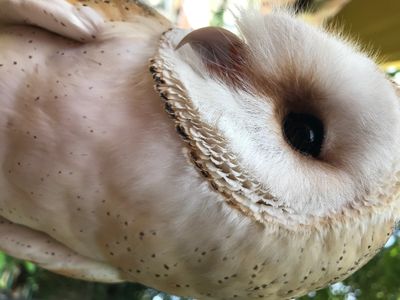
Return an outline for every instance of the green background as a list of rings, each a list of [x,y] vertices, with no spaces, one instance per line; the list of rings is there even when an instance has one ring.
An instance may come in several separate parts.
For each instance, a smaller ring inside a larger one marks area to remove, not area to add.
[[[339,14],[334,18],[333,22],[343,28],[346,33],[358,40],[364,45],[371,49],[378,50],[382,57],[386,61],[400,61],[400,0],[353,0],[347,4]]]

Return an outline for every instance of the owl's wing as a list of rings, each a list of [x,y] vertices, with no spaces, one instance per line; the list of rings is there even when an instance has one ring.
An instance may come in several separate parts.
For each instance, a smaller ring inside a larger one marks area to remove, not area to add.
[[[110,1],[85,0],[0,0],[0,23],[21,25],[26,24],[40,27],[47,30],[72,39],[83,42],[95,39],[105,22],[132,22],[141,17],[153,20],[162,25],[169,24],[169,21],[153,10],[137,1],[116,0]]]
[[[88,280],[92,280],[102,282],[118,282],[122,281],[117,270],[101,262],[90,259],[80,255],[55,240],[51,237],[43,233],[36,231],[25,226],[16,224],[0,217],[0,250],[10,254],[17,258],[34,262],[44,268],[60,274],[79,279]]]

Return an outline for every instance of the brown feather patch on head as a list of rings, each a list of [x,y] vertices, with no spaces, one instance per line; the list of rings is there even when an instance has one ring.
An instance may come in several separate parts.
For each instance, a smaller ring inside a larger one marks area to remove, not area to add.
[[[239,90],[253,94],[258,95],[262,98],[267,98],[275,104],[277,112],[285,111],[290,107],[298,112],[310,110],[310,102],[316,98],[317,90],[313,87],[312,80],[306,76],[298,74],[293,66],[289,64],[282,67],[282,73],[268,72],[260,67],[261,62],[256,59],[246,43],[233,33],[225,29],[216,27],[207,27],[193,31],[184,37],[176,47],[176,51],[187,44],[199,55],[206,67],[209,73],[236,90]]]
[[[251,85],[250,66],[251,65],[250,52],[247,45],[241,39],[231,32],[225,29],[216,27],[207,27],[193,31],[184,37],[181,42],[177,45],[176,49],[179,49],[188,43],[194,51],[200,56],[210,74],[215,76],[234,88],[243,88],[243,86]]]

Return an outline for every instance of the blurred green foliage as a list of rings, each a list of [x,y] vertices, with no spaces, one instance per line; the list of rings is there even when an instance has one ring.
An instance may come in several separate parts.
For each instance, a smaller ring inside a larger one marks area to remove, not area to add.
[[[224,14],[226,10],[228,2],[227,0],[223,0],[220,5],[218,9],[214,13],[213,11],[213,16],[210,22],[211,27],[212,26],[216,26],[221,27],[224,25]]]

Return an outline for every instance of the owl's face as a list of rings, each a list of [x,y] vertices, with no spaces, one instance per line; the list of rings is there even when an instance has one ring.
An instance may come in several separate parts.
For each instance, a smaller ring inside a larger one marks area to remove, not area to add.
[[[398,170],[400,127],[399,99],[392,85],[372,60],[348,43],[319,29],[309,26],[285,12],[277,12],[266,17],[252,12],[244,15],[238,24],[242,38],[221,29],[213,28],[202,29],[189,33],[176,30],[167,32],[160,53],[165,65],[166,82],[174,81],[182,88],[176,92],[182,98],[187,98],[199,121],[222,140],[220,153],[229,152],[233,154],[227,163],[238,167],[237,171],[245,174],[240,182],[249,181],[263,188],[261,193],[268,194],[266,201],[260,201],[258,192],[236,192],[233,201],[244,213],[255,216],[260,221],[272,218],[283,224],[308,224],[310,220],[341,214],[345,210],[380,204],[372,195],[384,186],[392,186],[398,179],[394,176]],[[193,159],[208,177],[212,177],[209,165],[222,169],[213,159],[207,163],[207,150],[202,159],[197,153]],[[235,183],[219,183],[215,177],[208,180],[225,196],[227,189],[235,194]],[[185,138],[194,128],[182,128],[180,122],[186,124],[191,121],[180,121],[175,110],[175,118]],[[229,174],[226,181],[235,180],[240,177]],[[202,147],[201,142],[192,142],[192,147]],[[213,144],[211,137],[208,145]]]

